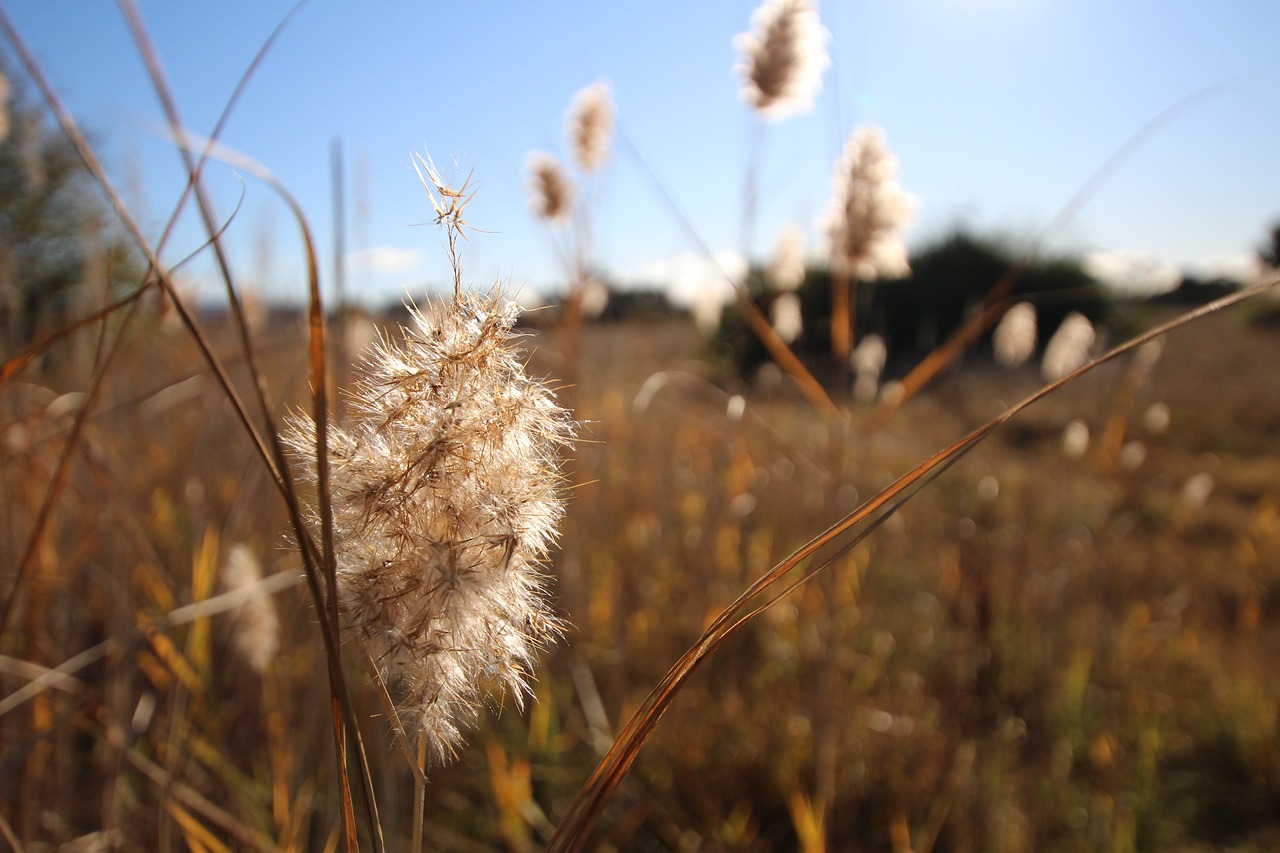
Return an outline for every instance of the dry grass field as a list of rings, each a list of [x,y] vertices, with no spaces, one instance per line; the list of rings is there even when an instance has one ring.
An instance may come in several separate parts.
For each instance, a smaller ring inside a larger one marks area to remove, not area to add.
[[[710,342],[687,315],[590,322],[597,282],[586,180],[609,160],[615,121],[608,85],[581,90],[569,111],[570,159],[530,158],[536,215],[561,231],[565,292],[508,353],[508,310],[467,292],[457,245],[476,184],[445,185],[428,155],[414,158],[453,266],[455,295],[402,346],[400,323],[384,320],[381,353],[361,362],[375,322],[326,305],[305,214],[270,176],[241,163],[289,203],[310,254],[292,306],[264,315],[195,304],[176,286],[3,12],[0,23],[43,106],[30,99],[0,136],[5,193],[30,233],[0,242],[0,848],[23,852],[307,850],[946,851],[1266,851],[1280,849],[1280,410],[1280,331],[1253,304],[1233,305],[1095,363],[1023,411],[1045,382],[1038,367],[1002,368],[975,346],[896,407],[850,388],[850,358],[873,319],[866,286],[906,287],[911,206],[885,135],[871,125],[854,130],[835,164],[822,259],[793,246],[789,261],[733,277],[739,317],[776,362],[739,377],[725,341]],[[921,347],[959,322],[978,339],[1013,299],[1044,300],[1043,326],[1069,325],[1088,337],[1109,306],[1076,260],[1049,258],[1053,232],[1020,261],[991,253],[960,292],[941,261],[927,287],[891,301]],[[767,0],[735,43],[745,103],[760,121],[811,108],[829,57],[813,4]],[[1167,304],[1120,302],[1100,332],[1114,344],[1175,317]],[[53,164],[75,202],[104,193],[116,209],[46,210]],[[764,184],[751,154],[743,220],[746,245]],[[1057,229],[1129,152],[1131,139],[1063,211]],[[783,336],[830,356],[808,377]],[[136,7],[124,3],[142,57],[151,51]],[[195,151],[183,151],[192,186],[201,187]],[[245,288],[224,266],[228,304]],[[1012,291],[1047,269],[1054,284]],[[223,249],[206,211],[210,253]],[[171,138],[188,138],[174,113]]]
[[[591,844],[598,849],[800,849],[823,827],[834,850],[1269,850],[1280,841],[1280,687],[1273,677],[1280,601],[1280,392],[1275,381],[1280,335],[1246,323],[1240,308],[1176,331],[1140,383],[1132,357],[1090,373],[1001,429],[913,497],[881,527],[723,644],[680,692],[603,816]],[[0,649],[0,799],[7,837],[27,850],[323,849],[338,842],[339,816],[322,648],[279,496],[186,335],[148,317],[136,322],[84,421]],[[587,424],[565,470],[572,491],[560,549],[550,567],[557,609],[572,627],[536,670],[536,701],[524,713],[485,714],[457,764],[431,772],[425,798],[428,849],[540,848],[627,717],[711,619],[757,576],[915,464],[1039,387],[1039,375],[970,363],[879,424],[855,406],[843,428],[822,417],[785,382],[751,386],[714,376],[694,328],[675,322],[587,327],[575,415]],[[84,330],[2,387],[4,584],[8,590],[77,415],[96,355],[97,328]],[[403,849],[412,824],[414,779],[394,743],[368,672],[348,643],[353,703],[361,720],[388,849]],[[217,598],[232,546],[243,543],[284,587],[274,595],[276,649],[260,673],[241,649],[266,642],[248,609],[183,607]],[[266,379],[279,412],[308,403],[302,322],[278,321],[262,333]],[[535,376],[560,372],[553,332],[526,339]],[[1082,417],[1094,436],[1083,459],[1062,453],[1063,427]],[[76,663],[25,691],[43,668]],[[232,339],[214,330],[217,351],[234,354]],[[1167,429],[1148,409],[1167,405]]]

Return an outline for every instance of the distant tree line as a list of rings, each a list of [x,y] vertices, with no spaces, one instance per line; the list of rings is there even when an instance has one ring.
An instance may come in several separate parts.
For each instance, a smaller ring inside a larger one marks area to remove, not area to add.
[[[38,331],[60,325],[92,308],[81,297],[90,288],[99,299],[112,291],[114,282],[138,283],[141,269],[136,256],[125,249],[107,206],[82,159],[60,129],[47,124],[42,110],[30,101],[24,86],[0,65],[3,121],[0,136],[0,351],[10,355],[34,337]]]
[[[945,340],[979,309],[986,294],[1006,275],[1017,273],[1009,298],[1034,304],[1043,338],[1051,334],[1070,312],[1080,312],[1096,325],[1107,320],[1111,305],[1101,285],[1084,271],[1078,259],[1055,257],[1036,259],[1018,271],[1018,253],[1001,241],[958,229],[913,254],[909,277],[858,285],[855,292],[855,341],[871,333],[883,337],[889,354],[888,375],[906,369]],[[831,338],[830,332],[831,274],[825,268],[809,268],[800,291],[803,331],[792,348],[820,374],[830,368]],[[730,349],[738,369],[748,374],[769,358],[763,347],[746,327],[735,305],[725,313],[718,336]],[[774,296],[767,290],[764,270],[752,269],[748,288],[767,313]],[[989,331],[968,356],[988,357],[991,351]]]

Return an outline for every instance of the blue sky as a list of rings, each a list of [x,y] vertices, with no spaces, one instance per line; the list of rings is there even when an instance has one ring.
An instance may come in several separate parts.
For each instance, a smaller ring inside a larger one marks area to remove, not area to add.
[[[373,305],[449,280],[440,236],[428,226],[430,203],[409,164],[412,152],[424,150],[459,180],[472,170],[480,188],[468,218],[479,229],[465,249],[466,277],[481,287],[499,279],[549,292],[562,277],[554,237],[529,213],[525,161],[534,149],[566,155],[562,120],[576,90],[607,79],[627,140],[591,187],[595,261],[618,278],[638,281],[703,255],[654,189],[654,176],[671,190],[706,246],[715,251],[739,249],[748,140],[755,120],[739,99],[732,37],[748,29],[756,2],[584,2],[561,0],[456,3],[312,0],[298,12],[250,84],[222,139],[269,168],[303,205],[331,276],[330,145],[340,137],[346,156],[350,290]],[[1280,4],[1272,0],[826,0],[819,5],[832,59],[813,112],[767,128],[755,252],[767,255],[781,226],[794,220],[810,230],[827,205],[832,167],[846,134],[865,121],[880,125],[901,161],[900,181],[918,200],[910,242],[918,244],[960,222],[1025,238],[1039,235],[1099,168],[1153,117],[1206,87],[1225,84],[1210,97],[1189,101],[1106,183],[1069,225],[1047,236],[1051,251],[1124,251],[1185,268],[1227,262],[1252,250],[1280,215],[1280,62],[1274,47],[1280,31]],[[114,3],[53,0],[4,4],[7,12],[79,119],[96,134],[109,170],[154,236],[178,197],[184,178],[133,44]],[[207,133],[246,65],[292,2],[227,0],[219,3],[142,2],[142,10],[188,128]],[[243,205],[227,236],[237,273],[275,300],[303,294],[296,232],[270,190],[248,178]],[[242,187],[226,166],[209,172],[221,212],[230,212]],[[200,232],[191,216],[167,257],[175,260],[198,244]],[[187,275],[201,281],[209,266],[196,264]]]

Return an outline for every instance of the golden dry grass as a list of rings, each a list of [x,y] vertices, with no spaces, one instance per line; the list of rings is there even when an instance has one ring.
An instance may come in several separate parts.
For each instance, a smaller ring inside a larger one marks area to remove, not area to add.
[[[982,444],[832,568],[829,583],[803,587],[724,645],[682,691],[603,817],[595,842],[623,849],[789,849],[806,833],[820,755],[834,754],[835,800],[824,821],[833,847],[944,849],[1266,849],[1276,833],[1278,688],[1271,676],[1280,585],[1280,476],[1271,442],[1280,414],[1272,373],[1280,337],[1243,324],[1238,311],[1210,318],[1174,335],[1128,411],[1114,410],[1127,365],[1114,364],[1073,384]],[[140,634],[133,627],[217,592],[215,573],[233,543],[251,542],[271,571],[298,572],[279,501],[185,336],[140,326],[92,414],[3,648],[5,698],[47,668],[111,639],[100,658],[3,715],[3,818],[30,850],[106,830],[145,850],[209,837],[244,847],[320,847],[337,826],[329,727],[315,618],[300,586],[276,595],[284,630],[275,667],[262,679],[235,656],[226,613]],[[701,342],[681,323],[587,329],[578,416],[592,423],[571,468],[576,487],[554,573],[571,636],[542,666],[533,710],[485,721],[458,765],[431,776],[425,836],[434,849],[540,846],[620,724],[717,611],[776,561],[897,475],[1037,385],[1035,374],[976,367],[953,376],[870,433],[856,416],[839,482],[829,477],[830,427],[796,392],[744,390],[745,410],[735,419],[727,392],[699,378]],[[4,388],[4,566],[14,566],[67,429],[84,376],[83,345],[73,341]],[[352,668],[357,714],[364,720],[389,848],[408,838],[412,778],[388,736],[367,676]],[[270,329],[265,363],[280,406],[304,401],[301,327],[281,321]],[[1115,414],[1148,451],[1137,471],[1119,469],[1097,439]],[[1074,416],[1091,421],[1096,442],[1083,462],[1059,452],[1060,428]],[[1143,435],[1141,411],[1158,400],[1171,408],[1169,431]],[[1200,508],[1181,499],[1184,482],[1207,471],[1215,488]],[[534,338],[533,372],[554,373],[555,340]],[[642,413],[633,405],[645,382],[661,369],[673,372]]]

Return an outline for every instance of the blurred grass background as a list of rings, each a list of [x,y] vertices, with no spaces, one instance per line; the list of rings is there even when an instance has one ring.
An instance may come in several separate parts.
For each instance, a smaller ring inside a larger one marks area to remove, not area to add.
[[[816,823],[812,795],[828,759],[836,798],[822,820],[834,850],[1270,850],[1280,841],[1280,770],[1274,662],[1280,594],[1280,462],[1273,451],[1280,406],[1274,375],[1280,339],[1237,309],[1177,331],[1129,401],[1133,361],[1113,364],[1064,389],[969,454],[868,539],[722,647],[677,698],[601,822],[599,849],[799,849]],[[2,815],[25,849],[321,849],[337,840],[330,723],[315,619],[301,586],[277,594],[281,648],[262,677],[233,652],[234,612],[140,635],[133,626],[221,591],[218,575],[232,545],[249,543],[269,572],[299,573],[280,502],[186,336],[153,318],[136,324],[89,417],[18,608],[0,644],[5,697],[39,673],[113,637],[102,657],[0,716]],[[429,849],[534,849],[540,845],[623,721],[714,614],[755,577],[908,468],[1040,385],[1038,374],[971,363],[873,429],[868,411],[852,412],[843,472],[829,471],[832,426],[784,383],[761,387],[715,375],[693,325],[674,319],[587,326],[577,402],[586,437],[567,468],[573,491],[560,554],[550,570],[571,635],[545,657],[532,710],[486,721],[457,765],[432,773],[426,797]],[[17,565],[94,359],[96,328],[60,343],[2,389],[3,566]],[[412,778],[392,745],[367,674],[352,675],[391,850],[403,845],[410,822]],[[281,409],[307,403],[302,321],[277,315],[262,330],[268,379]],[[557,375],[557,333],[540,330],[529,339],[533,374]],[[1063,455],[1062,428],[1076,417],[1089,422],[1095,439],[1083,460]],[[1168,429],[1151,433],[1145,415],[1154,402],[1168,406]],[[1142,307],[1130,321],[1144,326],[1169,309]],[[1146,455],[1137,467],[1119,449],[1138,439]],[[636,406],[642,387],[662,370],[667,381]],[[1208,497],[1187,488],[1196,474],[1212,478]],[[87,837],[105,847],[59,847]],[[233,353],[229,328],[214,334]]]

